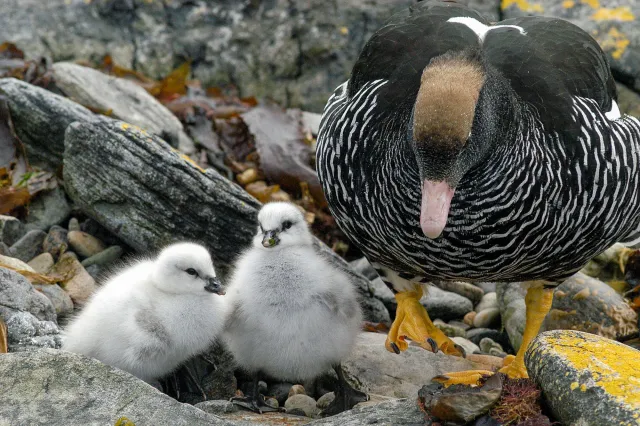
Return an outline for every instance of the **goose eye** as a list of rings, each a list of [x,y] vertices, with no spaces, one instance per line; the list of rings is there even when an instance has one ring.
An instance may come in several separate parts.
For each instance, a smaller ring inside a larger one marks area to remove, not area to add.
[[[185,272],[190,275],[195,276],[199,275],[198,274],[197,272],[194,268],[190,268],[185,271]]]
[[[287,221],[283,222],[282,226],[284,230],[288,229],[292,226],[292,222],[290,221]]]

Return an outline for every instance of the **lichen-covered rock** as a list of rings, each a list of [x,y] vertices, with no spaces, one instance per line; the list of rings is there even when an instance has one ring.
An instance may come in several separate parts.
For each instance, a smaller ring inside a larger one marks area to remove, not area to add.
[[[102,119],[85,108],[70,100],[46,90],[13,78],[0,79],[0,93],[6,96],[16,133],[24,145],[29,160],[32,164],[51,170],[57,170],[62,164],[62,158],[64,150],[64,137],[67,126],[74,121],[98,121]],[[16,11],[24,6],[9,5],[4,7],[9,7]],[[8,41],[9,37],[0,37],[0,38]]]
[[[554,293],[553,305],[543,324],[544,330],[567,329],[578,330],[600,335],[612,339],[621,339],[633,336],[634,338],[638,333],[638,315],[629,305],[624,298],[608,285],[599,280],[578,272],[558,286]]]
[[[178,147],[179,138],[189,138],[184,132],[182,124],[175,115],[138,84],[126,79],[107,75],[97,70],[68,62],[62,62],[53,64],[52,69],[56,84],[68,97],[82,105],[98,111],[111,111],[111,117],[122,120],[145,129],[154,134],[165,139],[171,146]]]
[[[0,417],[8,424],[59,424],[114,425],[120,417],[125,417],[137,426],[152,425],[231,425],[231,423],[186,404],[181,404],[142,381],[127,373],[84,356],[53,349],[43,349],[34,352],[6,354],[0,357]]]
[[[501,4],[503,19],[532,14],[556,17],[568,20],[579,26],[595,38],[607,55],[614,73],[620,76],[626,81],[630,81],[635,90],[640,90],[640,34],[638,23],[640,16],[640,5],[636,2],[565,1],[549,0],[533,0],[529,1],[509,0],[503,0]]]
[[[32,314],[39,320],[56,322],[56,317],[54,307],[47,297],[35,290],[26,278],[14,271],[0,267],[0,316],[7,320],[17,312],[28,312]]]
[[[68,246],[68,231],[61,227],[56,225],[51,227],[43,243],[43,250],[48,253],[52,256],[54,260],[57,260],[61,254],[62,254],[67,250]]]
[[[535,338],[524,357],[529,375],[542,388],[544,396],[558,420],[564,424],[591,426],[612,425],[640,425],[640,352],[623,344],[598,336],[584,332],[565,330],[555,330],[542,333]]]

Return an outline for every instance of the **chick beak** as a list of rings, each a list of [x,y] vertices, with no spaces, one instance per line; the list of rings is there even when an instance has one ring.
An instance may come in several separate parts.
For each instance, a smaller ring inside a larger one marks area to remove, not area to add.
[[[277,235],[277,231],[273,230],[271,230],[264,233],[262,244],[265,248],[270,248],[276,246],[280,241],[280,240]]]
[[[222,287],[220,280],[216,277],[208,277],[206,280],[205,290],[209,292],[214,293],[220,295],[224,295],[225,293]]]

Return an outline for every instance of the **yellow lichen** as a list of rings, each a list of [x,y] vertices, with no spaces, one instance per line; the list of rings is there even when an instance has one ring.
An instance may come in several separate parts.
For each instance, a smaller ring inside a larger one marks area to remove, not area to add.
[[[574,390],[579,387],[579,386],[578,382],[572,382],[569,389]]]
[[[348,35],[349,33],[349,29],[347,27],[343,26],[344,27],[340,27],[340,33],[343,35]]]
[[[580,386],[580,390],[583,392],[587,391],[586,390],[586,384],[581,384]]]
[[[135,423],[130,420],[126,417],[121,417],[117,419],[114,425],[115,426],[135,426]]]
[[[575,2],[572,0],[564,0],[562,4],[563,8],[568,9],[572,8],[575,6]]]
[[[590,289],[587,287],[583,289],[575,294],[572,298],[573,300],[577,301],[585,299],[589,297],[591,293],[590,294]]]
[[[501,0],[501,9],[504,10],[508,8],[513,5],[517,6],[520,9],[526,12],[532,12],[543,13],[544,9],[541,4],[529,2],[528,0]]]
[[[546,338],[553,352],[565,360],[577,373],[581,377],[590,377],[590,386],[599,387],[612,397],[621,403],[640,411],[640,352],[623,344],[597,336],[585,333],[578,333],[566,331],[551,335]],[[580,385],[580,390],[586,391],[586,384]],[[572,382],[571,389],[575,389]]]
[[[592,8],[595,9],[599,8],[600,6],[599,0],[581,0],[581,3],[586,4]]]
[[[181,153],[179,154],[180,158],[181,158],[186,161],[194,167],[203,173],[207,172],[199,166],[195,161],[185,154]]]
[[[632,21],[636,18],[628,6],[620,6],[622,7],[610,8],[601,8],[596,11],[591,17],[592,20],[597,21],[614,21],[627,22]]]
[[[630,42],[626,35],[614,27],[609,30],[606,34],[600,34],[596,33],[596,38],[603,50],[610,52],[612,57],[615,59],[620,59],[626,50]]]

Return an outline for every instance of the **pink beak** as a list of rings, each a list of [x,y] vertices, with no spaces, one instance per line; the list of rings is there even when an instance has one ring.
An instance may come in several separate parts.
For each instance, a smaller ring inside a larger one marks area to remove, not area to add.
[[[420,222],[421,229],[426,236],[432,239],[439,237],[446,225],[451,201],[455,192],[445,181],[434,181],[424,180],[422,187],[422,196]]]

